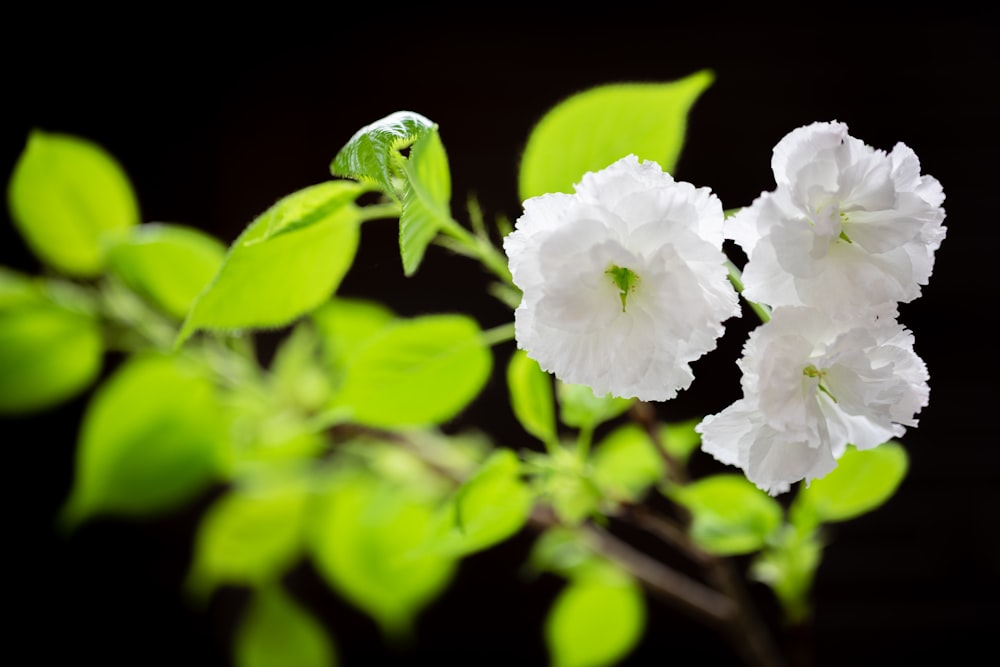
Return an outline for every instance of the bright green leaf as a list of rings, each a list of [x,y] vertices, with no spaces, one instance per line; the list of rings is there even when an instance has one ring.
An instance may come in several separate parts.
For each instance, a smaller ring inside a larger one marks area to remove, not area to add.
[[[851,445],[839,460],[836,468],[824,477],[812,481],[806,488],[801,488],[790,509],[793,522],[808,521],[812,518],[820,522],[835,522],[851,519],[879,507],[893,495],[905,476],[908,468],[908,459],[905,449],[896,441],[889,441],[873,449],[859,450]]]
[[[692,454],[699,446],[701,442],[700,435],[693,429],[700,423],[702,419],[693,419],[684,422],[668,423],[661,426],[659,434],[662,446],[671,457],[679,463],[686,464]]]
[[[517,533],[525,525],[532,506],[533,497],[528,485],[520,479],[520,463],[512,450],[501,449],[496,451],[471,478],[460,487],[446,506],[444,514],[443,534],[436,541],[435,548],[447,553],[461,556],[488,548]]]
[[[614,430],[597,445],[592,456],[592,475],[597,485],[609,496],[615,499],[633,502],[640,500],[650,487],[656,484],[665,474],[664,463],[654,444],[644,429],[635,424],[626,424]]]
[[[219,272],[194,303],[178,338],[179,344],[198,329],[227,330],[284,326],[325,302],[336,289],[353,262],[359,239],[360,216],[353,202],[365,189],[348,181],[331,181],[312,186],[285,197],[252,222],[232,245]]]
[[[725,474],[703,478],[685,486],[673,487],[670,494],[673,499],[686,507],[692,513],[691,538],[706,550],[719,555],[730,555],[750,553],[763,547],[767,541],[782,526],[783,510],[779,503],[741,476]]]
[[[202,368],[182,358],[150,355],[130,359],[96,392],[84,415],[77,455],[76,480],[66,511],[66,518],[73,523],[99,513],[139,517],[174,509],[222,477],[227,461],[227,442],[225,415],[215,395],[215,389]]]
[[[322,506],[311,534],[314,559],[321,573],[341,595],[377,620],[388,636],[399,636],[411,630],[416,615],[445,588],[455,569],[455,559],[425,548],[438,526],[435,500],[414,492],[403,484],[367,473],[356,473],[337,480]]]
[[[255,590],[248,609],[237,631],[235,639],[234,662],[237,667],[333,667],[337,664],[335,649],[331,639],[321,624],[286,593],[276,585]]]
[[[516,417],[526,431],[546,443],[555,442],[557,437],[552,382],[551,376],[543,371],[537,362],[529,358],[524,350],[516,350],[510,359],[507,370],[507,381],[511,405]]]
[[[811,612],[810,590],[821,559],[822,545],[813,532],[803,534],[787,525],[780,535],[758,555],[751,564],[750,577],[766,584],[771,587],[782,606],[787,620],[794,624],[800,623],[808,617]]]
[[[557,382],[557,395],[560,406],[560,418],[566,425],[574,427],[593,428],[624,413],[634,403],[634,399],[629,399],[614,397],[609,394],[602,397],[597,397],[591,388],[584,385],[570,384],[562,382]]]
[[[677,81],[662,83],[630,83],[603,85],[575,94],[549,110],[532,130],[522,157],[519,176],[519,192],[522,200],[543,194],[556,192],[571,193],[586,172],[597,171],[631,153],[640,159],[657,161],[666,172],[673,172],[684,142],[688,112],[701,93],[712,83],[714,76],[709,70],[702,70]]]
[[[102,148],[91,142],[77,137],[34,130],[28,137],[27,144],[14,169],[8,188],[8,202],[13,221],[31,249],[42,261],[57,270],[73,276],[94,277],[103,271],[105,264],[103,240],[139,223],[139,209],[130,181],[120,164]]]
[[[391,310],[383,305],[373,301],[336,297],[312,312],[311,317],[316,324],[321,341],[325,363],[335,385],[340,383],[344,372],[357,351],[373,339],[374,334],[391,323],[395,317]]]
[[[304,518],[307,498],[306,491],[301,485],[285,483],[270,488],[254,489],[236,488],[218,500],[203,517],[197,533],[194,558],[189,584],[197,594],[204,595],[220,584],[256,586],[275,582],[293,565],[301,554]]]
[[[645,623],[645,603],[641,589],[632,579],[623,574],[616,576],[592,576],[575,578],[559,593],[545,622],[545,637],[554,667],[605,667],[615,664],[633,650],[643,634]]]
[[[148,299],[166,313],[178,319],[183,319],[194,301],[218,271],[226,252],[224,245],[213,237],[194,228],[167,224],[143,224],[132,229],[129,235],[110,244],[108,251],[108,267],[128,286]]]
[[[435,127],[434,123],[420,114],[407,111],[399,111],[358,130],[334,158],[330,168],[333,175],[350,178],[375,184],[382,192],[397,197],[393,179],[400,175],[401,168],[399,162],[402,158],[399,151],[410,146]]]
[[[427,247],[436,235],[439,229],[451,223],[450,205],[451,183],[448,158],[435,126],[413,145],[405,167],[406,183],[403,196],[399,238],[401,254],[405,276],[411,276],[416,272]]]
[[[91,384],[99,372],[102,364],[103,344],[99,325],[91,315],[62,306],[47,299],[42,289],[27,278],[3,269],[0,273],[0,414],[24,413],[49,408],[77,394]]]
[[[418,426],[443,423],[453,418],[475,398],[486,383],[492,368],[492,353],[482,339],[480,328],[473,319],[459,315],[431,315],[401,321],[380,331],[367,345],[359,349],[347,367],[343,386],[335,399],[335,405],[350,410],[352,420],[358,423],[378,427]]]

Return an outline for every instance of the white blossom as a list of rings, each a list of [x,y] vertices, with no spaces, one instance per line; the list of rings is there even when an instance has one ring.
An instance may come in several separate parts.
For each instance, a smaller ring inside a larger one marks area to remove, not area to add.
[[[515,314],[516,343],[545,370],[566,382],[590,386],[596,394],[653,400],[668,400],[694,380],[689,363],[715,347],[726,319],[739,313],[738,297],[727,280],[726,259],[721,250],[723,213],[719,199],[707,189],[676,181],[652,161],[641,162],[632,154],[599,171],[585,174],[573,194],[548,194],[528,199],[512,233],[503,240],[514,282],[524,294]]]
[[[928,370],[913,350],[913,335],[892,318],[873,314],[849,321],[832,318],[812,307],[785,307],[774,310],[771,320],[755,329],[746,340],[741,360],[743,397],[718,414],[706,417],[696,429],[702,436],[702,448],[721,462],[741,467],[750,481],[772,494],[787,491],[793,482],[820,478],[832,470],[849,442],[860,449],[872,448],[904,432],[906,426],[917,426],[916,413],[929,402]]]
[[[744,297],[770,306],[805,305],[818,307],[840,318],[870,307],[886,307],[915,299],[931,275],[936,251],[945,235],[942,187],[934,177],[920,174],[920,164],[912,149],[898,142],[890,154],[877,150],[848,135],[847,125],[834,122],[812,124],[789,132],[773,149],[772,167],[777,187],[773,192],[767,192],[727,221],[726,237],[735,240],[749,258],[743,272]]]

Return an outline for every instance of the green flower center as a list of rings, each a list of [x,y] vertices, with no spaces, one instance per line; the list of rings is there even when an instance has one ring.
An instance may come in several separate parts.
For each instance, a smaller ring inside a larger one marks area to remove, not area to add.
[[[613,282],[619,290],[619,295],[622,306],[622,312],[626,311],[628,295],[635,290],[639,279],[638,275],[629,269],[611,265],[605,272],[606,275],[610,276]]]
[[[819,369],[815,366],[809,363],[803,370],[804,375],[811,378],[818,378],[819,380],[817,386],[820,391],[824,393],[832,399],[834,403],[838,402],[836,398],[823,383],[827,374],[827,369]]]

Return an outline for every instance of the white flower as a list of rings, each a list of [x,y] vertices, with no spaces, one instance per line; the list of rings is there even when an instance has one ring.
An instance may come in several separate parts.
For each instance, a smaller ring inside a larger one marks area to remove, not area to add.
[[[913,351],[913,335],[893,319],[872,315],[851,321],[836,320],[815,309],[803,307],[776,308],[770,321],[756,328],[747,339],[741,360],[743,397],[717,415],[707,417],[696,429],[702,436],[702,448],[721,462],[741,467],[750,481],[772,494],[787,491],[793,482],[820,478],[832,470],[848,442],[863,450],[904,434],[905,426],[917,426],[915,415],[929,400],[928,374],[924,363]]]
[[[694,380],[689,363],[715,347],[725,319],[740,313],[737,295],[727,280],[726,257],[721,253],[723,212],[719,200],[707,189],[676,181],[653,162],[641,162],[632,154],[600,171],[584,175],[574,194],[547,194],[527,200],[513,232],[503,240],[514,282],[524,293],[515,315],[516,344],[545,369],[566,382],[590,386],[596,394],[666,401]]]
[[[772,306],[797,305],[816,306],[840,318],[870,307],[892,306],[915,299],[932,273],[935,252],[945,236],[942,186],[932,176],[920,175],[920,163],[912,150],[898,142],[889,155],[849,136],[846,124],[816,123],[792,131],[775,146],[771,162],[777,189],[761,196],[727,222],[726,237],[737,241],[748,257],[743,276],[745,298]]]

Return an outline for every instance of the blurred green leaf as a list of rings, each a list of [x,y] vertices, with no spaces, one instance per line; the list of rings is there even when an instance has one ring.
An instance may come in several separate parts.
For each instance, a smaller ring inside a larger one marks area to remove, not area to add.
[[[568,426],[580,428],[593,428],[602,423],[619,416],[629,409],[634,402],[634,399],[619,398],[608,395],[601,397],[596,396],[592,389],[584,385],[570,384],[559,381],[557,385],[557,395],[560,406],[560,419]]]
[[[519,193],[522,200],[547,193],[571,193],[585,173],[600,170],[629,154],[635,154],[639,159],[657,161],[666,172],[673,172],[684,142],[688,112],[701,93],[712,83],[714,76],[709,70],[702,70],[677,81],[662,83],[628,83],[597,86],[571,96],[550,109],[531,131],[521,160],[519,176]]]
[[[275,585],[255,590],[248,609],[237,631],[235,639],[234,662],[237,667],[333,667],[337,664],[333,642],[321,624],[279,587]]]
[[[526,431],[546,443],[554,443],[557,439],[552,380],[551,376],[543,371],[537,362],[529,358],[524,350],[516,350],[511,357],[507,369],[507,381],[511,405],[516,417]]]
[[[741,476],[726,474],[703,478],[684,486],[671,487],[669,494],[672,499],[683,505],[691,512],[693,520],[690,531],[692,539],[707,551],[720,555],[732,555],[749,553],[760,549],[780,528],[783,517],[783,510],[779,503]]]
[[[451,223],[450,203],[451,195],[451,183],[448,159],[436,126],[414,143],[405,167],[406,181],[400,219],[400,248],[405,276],[412,276],[421,262],[427,247],[441,228]]]
[[[613,431],[596,446],[591,459],[592,475],[597,486],[613,499],[635,502],[642,498],[651,486],[655,485],[665,474],[665,465],[654,444],[644,429],[635,424],[626,424]]]
[[[382,330],[356,352],[347,367],[343,386],[334,400],[335,406],[348,408],[355,423],[378,427],[418,426],[443,423],[453,418],[477,396],[489,377],[492,366],[492,355],[475,320],[462,315],[430,315],[400,321]]]
[[[212,505],[202,519],[196,537],[194,561],[187,585],[198,595],[205,596],[220,584],[257,586],[276,582],[297,560],[302,552],[304,522],[307,494],[303,485],[286,483],[263,488],[235,488]]]
[[[898,442],[890,441],[872,449],[861,450],[850,445],[838,461],[837,467],[823,478],[814,480],[806,487],[800,489],[790,508],[790,516],[794,523],[833,522],[848,520],[877,508],[889,499],[895,492],[904,478],[908,468],[908,458],[905,450]]]
[[[701,442],[701,437],[694,429],[702,420],[698,418],[682,422],[662,424],[659,434],[662,446],[671,457],[679,463],[686,464],[693,452],[698,449]]]
[[[0,268],[0,414],[25,413],[49,408],[81,392],[93,382],[102,368],[103,344],[100,327],[94,317],[81,310],[65,307],[48,299],[43,289],[22,275]]]
[[[615,664],[633,650],[643,634],[645,626],[645,603],[640,586],[628,576],[609,565],[604,565],[599,574],[591,569],[588,576],[573,578],[560,593],[553,604],[545,623],[545,637],[553,667],[606,667]]]
[[[285,197],[252,222],[232,245],[219,272],[193,304],[178,337],[178,345],[198,329],[226,330],[279,327],[310,311],[329,299],[352,264],[358,246],[360,216],[353,202],[365,190],[362,186],[346,181],[331,181],[309,187]]]
[[[335,297],[312,312],[311,317],[316,324],[321,341],[325,365],[330,370],[330,379],[334,386],[339,386],[348,365],[358,350],[372,340],[376,332],[391,324],[395,317],[392,311],[382,304],[367,300]]]
[[[366,126],[357,131],[335,157],[330,167],[332,175],[350,178],[374,184],[385,194],[397,197],[393,179],[400,175],[402,157],[400,151],[412,145],[435,127],[434,123],[418,113],[407,111],[399,111]]]
[[[502,449],[496,451],[471,478],[458,489],[449,503],[444,507],[442,535],[435,540],[434,548],[453,555],[462,556],[491,547],[517,533],[526,523],[532,506],[533,496],[528,486],[520,478],[520,463],[512,450]]]
[[[304,320],[297,324],[277,348],[271,367],[272,380],[279,396],[301,412],[310,413],[326,405],[331,393],[330,384],[321,364],[320,338],[312,321]]]
[[[133,358],[126,362],[96,392],[84,415],[77,455],[76,480],[63,517],[73,524],[98,513],[140,517],[170,510],[189,500],[213,481],[221,479],[228,463],[228,449],[226,415],[218,401],[212,384],[203,368],[181,357],[150,355]]]
[[[426,549],[438,525],[436,515],[437,500],[412,491],[403,484],[364,472],[358,472],[337,478],[320,509],[310,534],[314,559],[321,573],[335,590],[379,622],[388,637],[398,637],[410,631],[416,615],[442,591],[451,579],[456,563],[454,559]]]
[[[101,147],[89,141],[73,136],[36,130],[30,133],[26,146],[14,168],[8,187],[8,202],[13,221],[35,255],[49,266],[68,275],[87,278],[99,275],[105,267],[104,240],[137,224],[140,216],[137,201],[127,174],[116,160]]]
[[[129,235],[108,244],[108,267],[130,288],[142,295],[166,313],[180,320],[186,316],[191,305],[217,272],[222,263],[226,250],[223,244],[213,237],[194,228],[169,224],[145,224],[132,228]]]
[[[787,620],[792,623],[800,623],[811,614],[810,590],[821,558],[822,546],[814,533],[803,534],[787,525],[775,540],[757,555],[751,565],[750,576],[772,588],[781,604]]]

